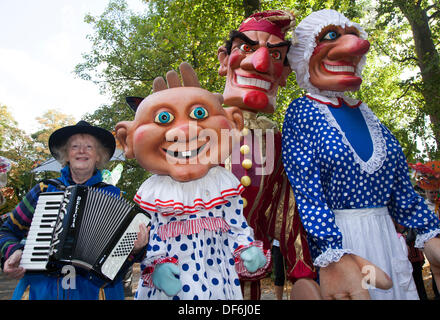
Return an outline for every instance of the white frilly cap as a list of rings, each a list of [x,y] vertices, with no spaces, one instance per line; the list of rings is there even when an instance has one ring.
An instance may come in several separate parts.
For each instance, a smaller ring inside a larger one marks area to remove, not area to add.
[[[316,46],[316,37],[325,27],[330,25],[341,26],[342,28],[349,27],[355,27],[359,32],[360,39],[367,39],[367,34],[359,24],[351,21],[337,11],[328,9],[317,11],[312,13],[304,19],[297,26],[295,30],[295,35],[292,40],[292,44],[287,55],[289,63],[292,69],[296,74],[296,80],[299,86],[311,93],[318,94],[325,96],[343,96],[344,92],[329,91],[321,90],[312,85],[309,80],[309,60]],[[366,54],[357,65],[356,75],[360,77],[363,68],[366,62]]]

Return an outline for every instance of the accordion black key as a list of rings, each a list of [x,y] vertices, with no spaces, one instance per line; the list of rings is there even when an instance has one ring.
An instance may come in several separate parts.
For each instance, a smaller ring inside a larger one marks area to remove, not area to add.
[[[70,186],[63,192],[41,193],[35,210],[34,215],[26,241],[20,265],[30,271],[49,271],[66,264],[70,264],[92,271],[105,280],[112,281],[118,273],[134,247],[134,242],[137,238],[140,223],[148,225],[152,216],[134,203],[131,203],[124,199],[110,194],[101,189],[84,186]]]

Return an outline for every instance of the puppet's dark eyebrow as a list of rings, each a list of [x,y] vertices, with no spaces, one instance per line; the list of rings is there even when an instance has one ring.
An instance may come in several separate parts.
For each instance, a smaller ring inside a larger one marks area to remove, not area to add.
[[[243,33],[240,32],[235,35],[234,39],[237,38],[241,39],[242,40],[248,44],[254,46],[254,45],[258,45],[259,42],[257,41],[255,41],[246,36],[244,33]]]
[[[285,42],[280,42],[275,44],[267,43],[267,47],[270,48],[274,48],[278,47],[289,46],[290,44],[290,42],[288,41],[283,41]]]

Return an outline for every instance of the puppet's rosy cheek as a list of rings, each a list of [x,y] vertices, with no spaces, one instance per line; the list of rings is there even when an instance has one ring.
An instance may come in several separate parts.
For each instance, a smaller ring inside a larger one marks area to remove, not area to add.
[[[231,128],[229,121],[226,119],[222,118],[219,122],[219,127],[222,129],[226,129],[230,130]]]
[[[319,43],[315,48],[312,54],[312,56],[319,54],[322,49],[326,47],[326,44],[324,43]]]
[[[240,64],[242,58],[240,53],[237,51],[235,51],[231,53],[229,60],[230,67],[238,67]]]
[[[284,67],[283,63],[275,63],[274,66],[275,71],[275,75],[277,78],[281,77],[283,71],[283,67]]]

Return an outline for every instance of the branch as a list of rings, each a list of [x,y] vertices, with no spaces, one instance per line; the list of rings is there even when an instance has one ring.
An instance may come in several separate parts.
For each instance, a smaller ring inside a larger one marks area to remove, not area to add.
[[[393,55],[388,52],[381,44],[377,43],[375,44],[388,56],[393,60],[396,61],[400,63],[404,63],[412,60],[418,63],[419,61],[419,59],[417,57],[411,56],[406,57],[402,59],[399,59]]]
[[[428,16],[428,21],[429,21],[438,17],[439,15],[440,17],[440,11],[436,11],[430,16]]]

